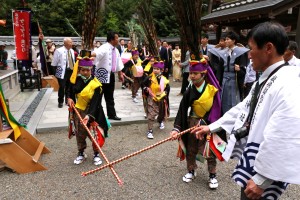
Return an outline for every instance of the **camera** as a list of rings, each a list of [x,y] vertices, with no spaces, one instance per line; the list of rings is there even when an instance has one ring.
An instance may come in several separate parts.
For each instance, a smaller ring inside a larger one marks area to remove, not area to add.
[[[249,132],[249,127],[248,125],[244,125],[244,126],[238,129],[233,131],[232,134],[234,134],[235,137],[237,141],[238,141],[243,138],[247,136],[248,136]]]

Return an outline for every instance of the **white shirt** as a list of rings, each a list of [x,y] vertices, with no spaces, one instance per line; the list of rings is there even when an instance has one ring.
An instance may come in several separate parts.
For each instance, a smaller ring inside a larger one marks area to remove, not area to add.
[[[252,62],[250,62],[248,66],[246,68],[246,72],[244,81],[245,85],[247,83],[251,83],[255,81],[256,79],[256,73],[253,69]]]
[[[257,105],[254,112],[250,130],[247,140],[247,147],[243,149],[244,153],[240,160],[250,159],[249,164],[254,168],[255,172],[263,176],[268,179],[295,184],[300,184],[300,175],[299,171],[300,161],[296,153],[300,151],[300,105],[298,102],[300,98],[300,94],[294,89],[300,87],[300,78],[299,80],[300,69],[295,66],[288,66],[281,69],[270,77],[261,90]],[[221,118],[217,121],[209,125],[211,132],[217,131],[221,127],[229,133],[233,130],[240,128],[244,122],[242,119],[246,119],[249,112],[248,106],[255,84],[254,84],[250,93],[243,101],[231,109]],[[284,62],[280,61],[267,68],[259,79],[259,83],[264,82],[272,71]],[[240,169],[238,165],[234,172],[238,171],[241,173]],[[259,148],[252,145],[254,144],[259,145]]]
[[[96,67],[95,71],[95,75],[101,83],[110,83],[110,75],[112,71],[112,55],[113,47],[116,55],[116,72],[121,71],[124,67],[124,66],[121,59],[120,54],[117,48],[114,47],[109,43],[108,42],[102,45],[95,51],[96,55],[96,61],[95,63]]]
[[[294,66],[300,66],[300,59],[299,59],[294,56],[288,61],[289,65]]]
[[[63,79],[65,74],[66,68],[70,67],[69,66],[68,61],[68,49],[64,48],[66,47],[64,46],[55,50],[53,58],[51,65],[57,67],[55,76],[58,78]],[[73,61],[73,64],[75,64],[75,57],[74,50],[72,49],[70,49],[71,56]]]

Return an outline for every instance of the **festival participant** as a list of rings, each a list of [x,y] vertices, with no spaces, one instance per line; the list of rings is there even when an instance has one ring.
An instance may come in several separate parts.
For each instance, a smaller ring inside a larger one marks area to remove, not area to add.
[[[166,78],[168,79],[169,72],[168,65],[168,60],[169,62],[168,55],[168,51],[166,47],[167,45],[166,41],[164,46],[163,41],[162,43],[161,39],[158,39],[157,41],[158,55],[156,56],[161,57],[159,58],[165,62],[164,65],[164,69],[163,73],[164,77],[166,74],[167,76]]]
[[[119,42],[118,47],[117,45],[117,49],[119,50],[120,56],[122,54],[125,49],[125,43],[124,39],[120,39]]]
[[[220,91],[220,87],[214,75],[205,58],[200,59],[196,58],[195,54],[191,54],[191,58],[189,70],[189,76],[192,82],[189,86],[187,90],[183,95],[175,120],[173,129],[169,135],[176,139],[178,133],[198,124],[209,124],[217,120],[221,115]],[[196,157],[201,156],[202,158],[204,149],[206,143],[206,139],[198,140],[195,136],[195,134],[185,133],[179,140],[180,145],[179,146],[178,156],[183,160],[186,156],[188,174],[183,176],[183,182],[191,182],[196,176],[196,171],[197,166],[196,161]],[[209,177],[209,186],[212,190],[218,187],[218,182],[216,178],[216,164],[217,166],[216,158],[212,153],[211,156],[206,158],[208,167]],[[189,108],[191,108],[189,114],[188,113]]]
[[[52,75],[56,74],[55,73],[55,71],[51,65],[53,58],[55,50],[54,46],[51,44],[53,44],[51,40],[49,39],[48,39],[44,42],[46,42],[45,54],[47,65],[48,71],[49,73],[47,74]]]
[[[300,66],[300,59],[299,59],[295,56],[298,49],[298,45],[297,44],[295,41],[289,41],[289,44],[283,56],[283,57],[285,61],[286,62],[290,65],[295,66]]]
[[[201,39],[200,52],[207,61],[209,61],[209,55],[208,57],[209,51],[210,49],[214,48],[214,46],[210,44],[208,44],[209,38],[208,34],[206,33],[202,33]]]
[[[257,25],[249,32],[247,37],[250,49],[249,56],[252,61],[252,66],[255,71],[263,71],[259,79],[254,85],[248,96],[240,103],[224,114],[222,118],[207,126],[199,126],[191,132],[196,133],[197,138],[202,138],[204,134],[218,130],[223,129],[230,133],[230,139],[222,156],[226,160],[232,157],[240,159],[231,177],[241,188],[241,200],[256,199],[270,199],[277,200],[289,184],[300,184],[300,174],[299,172],[300,160],[297,155],[300,150],[300,135],[299,131],[300,127],[300,105],[299,103],[300,93],[295,90],[300,87],[300,81],[299,77],[300,71],[299,67],[295,66],[286,66],[283,57],[283,55],[288,45],[288,36],[283,26],[279,24],[270,22],[266,22]]]
[[[103,95],[101,93],[101,100],[104,95],[106,104],[107,114],[108,118],[114,120],[121,120],[121,118],[117,116],[115,108],[114,94],[115,86],[115,73],[118,73],[118,78],[120,82],[124,81],[122,70],[124,66],[121,59],[119,52],[116,48],[118,42],[119,34],[113,31],[109,31],[107,34],[107,42],[99,47],[93,54],[93,56],[96,56],[96,62],[95,75],[102,84]]]
[[[80,114],[84,124],[90,128],[96,130],[96,139],[101,147],[104,141],[104,137],[107,137],[108,126],[103,109],[101,104],[101,100],[100,96],[102,92],[102,85],[97,78],[91,75],[91,71],[93,67],[93,60],[88,57],[78,57],[79,62],[77,61],[74,67],[73,73],[70,80],[72,84],[67,94],[68,98],[68,104],[72,109],[71,105],[75,104],[75,108],[77,109]],[[72,110],[70,113],[71,120],[74,122],[75,128],[75,133],[77,142],[78,154],[74,162],[75,165],[81,164],[85,160],[87,156],[84,152],[87,146],[86,139],[89,135],[83,125],[80,121],[78,116]],[[100,165],[102,161],[99,156],[98,150],[95,144],[93,144],[94,156],[93,161],[95,165]],[[79,71],[78,76],[77,73],[78,69]]]
[[[126,54],[130,56],[131,52],[135,50],[134,49],[131,41],[129,40],[127,43],[127,47],[123,50],[122,54],[124,54],[121,56],[125,56],[123,55]],[[129,80],[125,78],[123,82],[122,83],[122,87],[120,88],[125,89],[131,84]],[[125,73],[123,69],[122,71]],[[124,61],[123,63],[125,64]],[[126,73],[125,75],[127,75]]]
[[[152,77],[153,69],[152,65],[153,65],[155,61],[155,60],[153,56],[150,56],[144,61],[142,65],[145,63],[142,80],[146,80],[145,79],[150,77],[151,75]],[[144,117],[147,118],[148,109],[148,105],[147,100],[149,94],[144,91],[143,89],[145,86],[143,81],[141,83],[142,93],[143,105],[145,113]]]
[[[134,70],[133,68],[137,66],[140,66],[142,69],[141,65],[142,66],[141,60],[139,58],[139,54],[138,50],[133,50],[132,52],[131,50],[132,58],[124,64],[124,69],[123,67],[122,71],[125,75],[133,80],[133,83],[130,83],[131,87],[132,95],[132,99],[134,103],[138,103],[139,102],[136,98],[139,87],[140,89],[142,79],[140,78],[142,77],[135,77],[133,71]]]
[[[143,82],[144,87],[143,89],[144,91],[147,95],[147,111],[148,127],[147,138],[149,139],[153,139],[153,126],[155,119],[156,115],[160,130],[165,128],[163,121],[165,121],[169,115],[169,102],[168,98],[170,90],[169,81],[167,78],[162,75],[162,73],[164,69],[164,62],[157,59],[158,60],[155,60],[152,67],[153,67],[153,72],[151,76],[146,77],[144,81]]]
[[[43,74],[43,76],[54,75],[55,75],[55,67],[52,67],[51,65],[53,58],[55,49],[51,40],[50,39],[44,40],[44,36],[42,31],[40,29],[39,36],[39,41],[38,45],[39,47],[39,55],[37,56],[40,61],[41,65],[41,69]]]
[[[180,82],[181,77],[182,73],[182,70],[180,66],[181,60],[181,49],[179,49],[179,44],[175,44],[175,48],[172,52],[173,75],[173,81]]]
[[[55,50],[51,66],[54,66],[55,70],[55,75],[57,78],[59,84],[58,97],[58,107],[62,109],[64,101],[65,99],[65,103],[67,103],[67,99],[65,98],[66,94],[66,92],[69,88],[70,84],[70,77],[73,71],[73,69],[75,61],[75,56],[73,48],[72,50],[72,45],[73,43],[71,38],[66,37],[65,39],[64,37],[64,46],[61,47]]]
[[[219,41],[219,43],[213,48],[219,48],[217,49],[222,50],[226,48],[226,42],[225,44],[226,39],[226,35],[225,34],[221,34]]]
[[[242,47],[237,46],[236,43],[238,42],[239,36],[235,32],[231,31],[226,34],[226,39],[225,41],[227,48],[221,50],[217,50],[213,48],[209,50],[212,53],[219,58],[218,62],[211,61],[211,65],[212,64],[215,71],[216,76],[222,88],[221,100],[222,102],[222,114],[226,113],[230,109],[241,101],[243,100],[244,94],[244,81],[246,72],[246,68],[249,64],[248,53],[249,49]]]
[[[220,65],[220,53],[219,51],[225,50],[226,46],[225,40],[226,42],[226,36],[225,34],[221,34],[221,36],[219,40],[219,43],[212,48],[209,48],[208,51],[209,63],[216,77],[219,82],[220,83],[223,76],[223,70],[221,70],[219,69]]]

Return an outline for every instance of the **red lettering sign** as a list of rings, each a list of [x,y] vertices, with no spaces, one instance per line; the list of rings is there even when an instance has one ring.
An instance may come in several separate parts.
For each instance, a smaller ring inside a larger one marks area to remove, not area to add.
[[[30,11],[14,10],[13,11],[13,22],[15,42],[16,56],[18,60],[29,60],[30,39]]]

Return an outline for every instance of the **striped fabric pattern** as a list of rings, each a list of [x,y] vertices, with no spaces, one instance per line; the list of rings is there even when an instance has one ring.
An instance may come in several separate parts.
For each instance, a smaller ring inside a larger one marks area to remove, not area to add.
[[[232,177],[237,184],[244,188],[246,188],[247,184],[247,181],[251,179],[251,177],[255,175],[256,173],[254,169],[254,163],[256,155],[258,152],[260,144],[252,142],[253,143],[248,143],[245,148],[241,158],[232,175]],[[267,199],[273,200],[278,199],[287,187],[288,185],[287,183],[276,181],[271,186],[265,190],[262,196]]]

